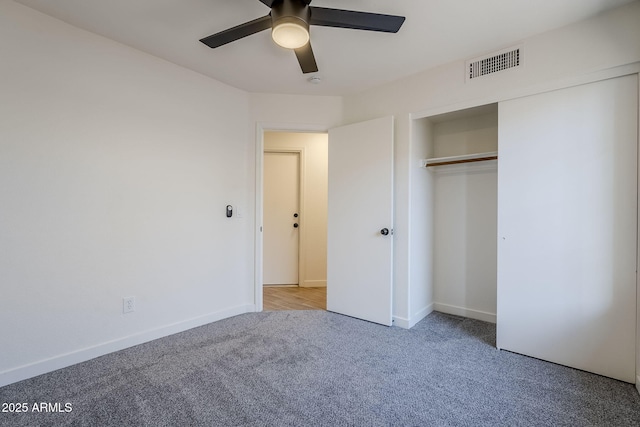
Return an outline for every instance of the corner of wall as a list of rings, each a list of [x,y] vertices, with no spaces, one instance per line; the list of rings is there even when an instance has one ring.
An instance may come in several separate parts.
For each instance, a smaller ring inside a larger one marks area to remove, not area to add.
[[[417,312],[409,318],[405,318],[396,316],[393,317],[393,325],[405,329],[410,329],[434,311],[434,304],[430,304]]]

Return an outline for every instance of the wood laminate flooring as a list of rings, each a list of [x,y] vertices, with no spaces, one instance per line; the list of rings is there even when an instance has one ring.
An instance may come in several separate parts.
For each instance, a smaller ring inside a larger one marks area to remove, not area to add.
[[[326,287],[269,286],[263,286],[263,311],[294,310],[326,310]]]

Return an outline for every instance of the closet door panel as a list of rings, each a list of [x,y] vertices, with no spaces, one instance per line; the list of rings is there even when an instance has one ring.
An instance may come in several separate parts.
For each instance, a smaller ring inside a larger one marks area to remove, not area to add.
[[[638,81],[636,76],[628,76],[503,102],[499,107],[498,257],[497,343],[499,348],[509,350],[629,382],[635,382],[636,255],[637,249],[637,160]]]

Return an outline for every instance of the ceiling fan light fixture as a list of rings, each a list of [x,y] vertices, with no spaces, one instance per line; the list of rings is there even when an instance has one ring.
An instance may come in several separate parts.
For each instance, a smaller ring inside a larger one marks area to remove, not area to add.
[[[308,27],[304,21],[298,20],[293,21],[291,20],[280,20],[282,21],[275,24],[272,29],[272,37],[275,43],[282,47],[289,49],[297,49],[306,45],[309,41],[310,36],[309,35]]]
[[[311,0],[259,0],[271,9],[269,14],[225,30],[199,40],[210,48],[216,48],[237,40],[271,28],[272,39],[280,46],[294,51],[302,72],[305,74],[317,72],[318,68],[310,41],[309,29],[310,25],[382,32],[397,33],[406,17],[393,15],[310,6]]]

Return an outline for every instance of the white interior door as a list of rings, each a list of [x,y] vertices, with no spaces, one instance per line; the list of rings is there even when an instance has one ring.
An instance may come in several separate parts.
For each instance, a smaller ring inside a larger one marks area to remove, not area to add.
[[[497,347],[630,382],[635,382],[637,210],[637,151],[638,89],[636,76],[627,76],[504,102],[499,105],[498,261]]]
[[[386,117],[374,120],[336,128],[329,131],[328,214],[327,291],[327,310],[386,325],[392,325],[392,256],[393,198],[393,117]],[[384,235],[383,229],[387,230],[389,234]]]
[[[263,283],[267,285],[293,285],[298,284],[299,254],[299,215],[299,185],[300,181],[299,172],[299,154],[292,152],[264,152],[264,205],[263,220],[264,228]]]

